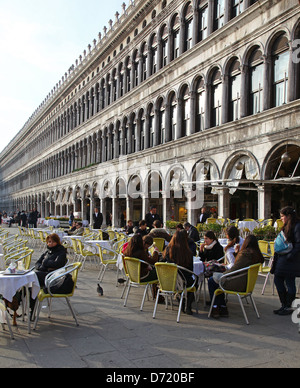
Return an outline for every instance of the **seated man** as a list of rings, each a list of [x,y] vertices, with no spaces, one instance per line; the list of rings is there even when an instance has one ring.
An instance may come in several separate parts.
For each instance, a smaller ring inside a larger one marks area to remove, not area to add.
[[[184,228],[187,232],[188,233],[188,237],[194,240],[194,242],[198,242],[200,239],[200,237],[198,231],[194,226],[187,222],[183,225],[184,227]]]
[[[68,234],[70,236],[82,236],[84,232],[84,229],[82,225],[82,222],[77,222],[76,225],[76,229],[73,231],[69,231]]]
[[[154,238],[163,238],[168,242],[170,242],[172,237],[168,233],[162,226],[161,222],[159,220],[155,220],[153,224],[154,227],[149,234],[151,236]]]
[[[147,225],[146,221],[145,220],[141,220],[139,223],[139,227],[137,231],[136,230],[136,234],[141,234],[142,236],[143,237],[147,235],[148,234]]]

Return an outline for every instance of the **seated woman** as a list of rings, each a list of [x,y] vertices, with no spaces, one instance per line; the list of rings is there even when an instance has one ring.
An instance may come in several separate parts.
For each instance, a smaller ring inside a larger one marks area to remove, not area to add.
[[[141,281],[145,282],[157,280],[157,274],[155,268],[153,267],[157,261],[157,256],[151,256],[148,252],[148,246],[145,246],[143,240],[142,236],[139,234],[135,234],[131,239],[128,244],[128,245],[123,253],[124,256],[127,257],[136,258],[145,261],[151,265],[142,264],[141,269]]]
[[[46,241],[47,245],[47,249],[45,253],[39,258],[35,265],[35,271],[39,281],[40,286],[42,289],[45,285],[45,279],[48,274],[56,270],[65,266],[67,262],[67,251],[65,247],[61,245],[60,237],[56,234],[52,234],[47,236]],[[31,299],[31,311],[33,312],[35,301]]]
[[[200,249],[199,254],[200,257],[203,262],[208,261],[217,260],[221,259],[224,255],[224,250],[215,235],[213,231],[207,231],[204,236],[204,243],[200,245]]]
[[[193,254],[193,256],[196,256],[197,254],[197,246],[194,240],[188,236],[188,234],[186,230],[188,241],[188,245]],[[182,224],[180,223],[176,225],[176,231],[178,231],[185,230]]]
[[[239,252],[242,245],[244,241],[239,235],[239,230],[234,226],[230,226],[226,231],[226,236],[228,240],[228,244],[227,245],[224,249],[226,256],[227,265],[227,269],[229,269],[234,265],[236,258],[236,257]]]
[[[249,266],[264,262],[263,256],[259,248],[258,242],[256,237],[252,235],[246,236],[246,238],[236,258],[234,265],[223,274],[217,274],[217,277],[214,276],[209,279],[208,284],[210,296],[212,301],[215,291],[219,288],[218,277]],[[245,292],[247,285],[247,274],[246,274],[237,278],[233,279],[228,278],[223,285],[225,289],[236,291]],[[224,316],[228,316],[228,312],[225,300],[224,294],[218,295],[215,300],[215,304],[212,310],[212,316],[215,317]]]
[[[187,269],[190,271],[193,271],[193,254],[188,245],[188,237],[186,231],[182,230],[183,231],[176,231],[171,240],[169,244],[165,249],[163,253],[163,260],[170,263],[174,263]],[[191,307],[194,297],[194,293],[188,293],[187,298],[187,303],[186,314],[193,315]],[[194,282],[193,275],[190,273],[185,271],[181,271],[186,281],[187,287],[191,286]],[[184,310],[184,304],[183,306],[183,312]]]

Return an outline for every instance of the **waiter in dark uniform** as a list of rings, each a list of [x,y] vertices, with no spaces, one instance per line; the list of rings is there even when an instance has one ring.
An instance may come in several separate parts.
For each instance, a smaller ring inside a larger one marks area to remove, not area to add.
[[[152,206],[150,209],[150,211],[147,215],[146,213],[145,219],[148,228],[153,229],[153,223],[155,220],[159,220],[161,223],[162,221],[157,213],[157,209],[156,206]]]
[[[93,216],[94,229],[101,229],[101,228],[103,221],[103,217],[102,213],[99,212],[99,209],[95,208]]]

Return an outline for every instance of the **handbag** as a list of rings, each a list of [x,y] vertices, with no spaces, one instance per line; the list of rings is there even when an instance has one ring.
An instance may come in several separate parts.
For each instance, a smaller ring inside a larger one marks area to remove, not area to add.
[[[288,242],[282,230],[278,235],[275,241],[274,248],[275,252],[280,255],[283,255],[288,253],[292,251],[293,248],[293,244]]]

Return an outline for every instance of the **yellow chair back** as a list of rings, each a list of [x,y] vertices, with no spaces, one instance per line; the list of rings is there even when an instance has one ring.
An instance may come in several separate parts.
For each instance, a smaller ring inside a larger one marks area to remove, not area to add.
[[[208,223],[206,224],[215,224],[216,223],[216,219],[214,218],[208,218],[206,222]]]
[[[128,273],[131,282],[136,283],[140,283],[141,266],[141,262],[137,259],[135,258],[125,257],[124,259]]]
[[[158,248],[159,252],[163,252],[165,247],[165,239],[163,238],[153,238],[153,241],[154,245]]]
[[[161,290],[169,292],[175,292],[176,290],[176,282],[178,274],[178,269],[176,265],[175,264],[167,263],[156,263],[155,266],[160,286]]]
[[[266,254],[268,254],[269,244],[269,242],[264,240],[259,240],[258,242],[261,253]]]

